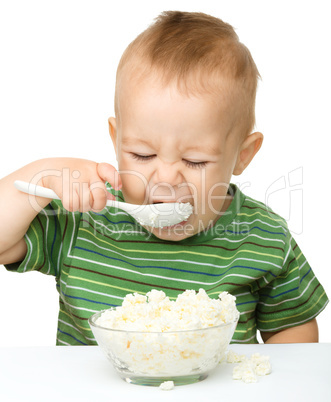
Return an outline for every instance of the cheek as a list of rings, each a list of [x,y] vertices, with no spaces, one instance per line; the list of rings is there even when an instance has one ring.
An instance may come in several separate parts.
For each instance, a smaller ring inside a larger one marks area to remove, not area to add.
[[[221,211],[224,204],[227,200],[228,183],[224,183],[220,182],[216,183],[212,186],[210,188],[208,192],[207,199],[208,206],[207,207],[209,211],[214,214],[219,214],[220,210]]]
[[[131,163],[126,162],[125,160],[121,159],[119,162],[119,171],[121,176],[122,184],[122,191],[126,202],[137,204],[142,204],[146,202],[146,198],[148,183],[148,178],[144,172],[136,169],[136,167]]]
[[[224,204],[227,199],[227,194],[229,183],[231,177],[224,177],[219,174],[219,170],[217,169],[206,173],[205,176],[199,185],[198,198],[199,213],[209,215],[214,214],[218,215]]]

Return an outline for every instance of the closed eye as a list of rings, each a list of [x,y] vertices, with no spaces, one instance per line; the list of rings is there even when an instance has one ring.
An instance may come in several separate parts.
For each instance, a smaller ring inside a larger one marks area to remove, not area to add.
[[[208,162],[204,161],[195,162],[193,161],[185,160],[185,159],[183,160],[186,165],[187,166],[191,168],[193,168],[197,169],[206,167],[206,166]]]
[[[154,155],[143,155],[139,154],[131,153],[131,157],[132,155],[133,159],[137,159],[136,160],[145,162],[150,160],[154,158],[156,155],[152,154]]]
[[[206,161],[197,161],[197,162],[184,159],[183,160],[183,161],[185,164],[187,166],[194,169],[205,168],[208,162]],[[156,157],[156,154],[149,155],[145,155],[133,153],[131,153],[132,158],[139,161],[146,162],[151,160]]]

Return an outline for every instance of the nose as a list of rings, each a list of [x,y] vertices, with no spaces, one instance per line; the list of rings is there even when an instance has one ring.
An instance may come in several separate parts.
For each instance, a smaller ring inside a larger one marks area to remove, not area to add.
[[[181,183],[182,179],[183,179],[181,173],[180,174],[179,163],[177,162],[167,162],[159,161],[156,167],[156,169],[154,175],[154,181],[157,183],[167,183],[170,185],[174,186],[180,183]]]
[[[179,164],[175,162],[176,163],[163,162],[159,161],[152,177],[151,183],[153,190],[155,196],[160,196],[164,195],[168,197],[175,194],[173,192],[175,187],[183,183],[184,180],[180,170]]]

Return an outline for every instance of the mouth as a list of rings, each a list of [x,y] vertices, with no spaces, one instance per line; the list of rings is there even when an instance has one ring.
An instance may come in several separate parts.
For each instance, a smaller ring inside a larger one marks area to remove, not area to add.
[[[181,199],[179,200],[166,200],[168,201],[154,200],[152,204],[152,205],[165,204],[179,204],[179,207],[182,212],[185,212],[181,209],[182,207],[181,206],[185,204],[190,204],[194,211],[194,206],[188,199],[186,200]],[[159,226],[159,228],[166,229],[172,229],[176,227],[181,227],[185,225],[189,220],[191,215],[192,215],[192,212],[187,213],[189,214],[182,214],[181,218],[182,216],[183,221],[177,223],[172,225],[163,226]]]
[[[192,215],[193,209],[193,205],[190,203],[177,200],[165,201],[155,200],[149,204],[150,206],[155,205],[155,210],[151,216],[146,220],[142,224],[152,229],[162,231],[171,230],[183,228],[190,219]],[[168,212],[166,205],[171,205]],[[164,204],[164,206],[156,207],[160,204]],[[178,206],[173,206],[170,204],[178,204]],[[153,219],[155,215],[157,222]],[[178,222],[180,218],[182,221]]]
[[[153,228],[154,232],[156,230],[160,233],[172,232],[175,230],[182,231],[183,229],[190,220],[191,223],[191,216],[194,210],[193,199],[191,195],[182,195],[178,197],[170,197],[168,196],[164,197],[160,195],[158,196],[152,197],[146,202],[152,206],[153,204],[158,212],[158,208],[162,211],[161,214],[164,214],[164,221],[158,217],[158,224],[155,226],[151,225],[150,228]],[[179,204],[174,207],[169,205],[169,211],[172,216],[172,213],[177,214],[179,219],[183,219],[182,221],[178,222],[178,219],[174,219],[167,220],[167,214],[165,213],[167,210],[166,204]],[[158,207],[158,204],[164,204],[164,206]],[[177,220],[178,223],[173,223],[173,222]],[[184,204],[190,204],[190,208],[189,206]]]
[[[162,199],[155,199],[150,201],[149,204],[155,204],[172,203],[191,203],[189,204],[193,205],[193,202],[192,197],[180,197],[182,198],[174,199],[168,199],[164,200]]]

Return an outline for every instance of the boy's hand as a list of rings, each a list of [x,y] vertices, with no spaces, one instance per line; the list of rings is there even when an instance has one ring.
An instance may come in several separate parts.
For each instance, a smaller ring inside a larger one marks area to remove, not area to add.
[[[121,180],[119,175],[115,168],[111,165],[106,163],[97,163],[89,160],[69,158],[55,159],[57,168],[41,172],[36,178],[39,184],[44,187],[52,189],[60,198],[65,209],[72,212],[75,211],[86,212],[90,210],[97,211],[101,211],[106,205],[107,199],[115,199],[106,189],[105,182],[108,181],[116,191],[121,187]]]
[[[52,200],[40,197],[33,198],[29,195],[19,191],[14,186],[14,180],[21,180],[52,189],[62,201],[64,208],[70,211],[79,211],[84,212],[89,210],[100,211],[105,207],[107,199],[115,198],[106,191],[105,181],[107,181],[116,189],[121,188],[121,180],[118,173],[114,167],[105,163],[98,163],[82,159],[64,158],[51,158],[34,161],[0,180],[0,264],[8,264],[22,260],[26,254],[27,246],[23,237],[35,216]]]

